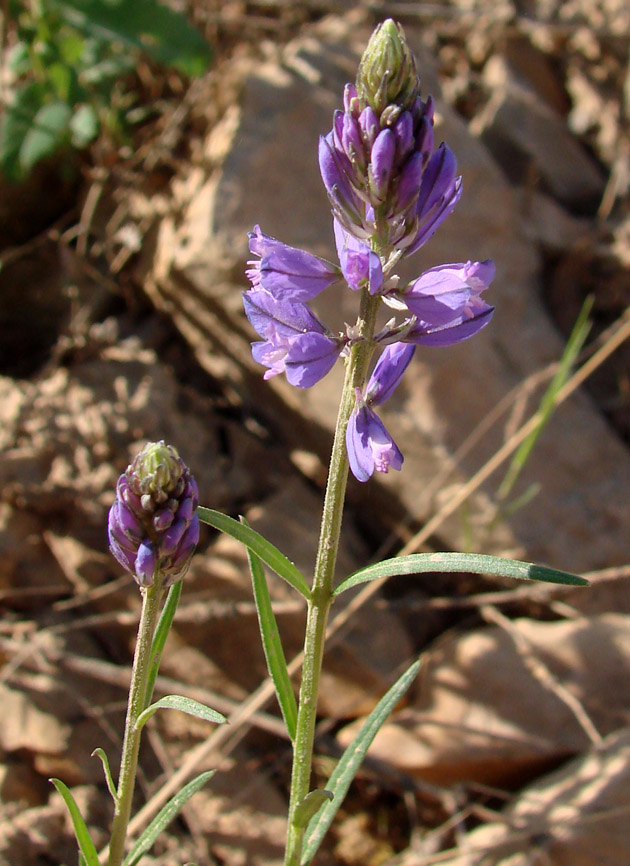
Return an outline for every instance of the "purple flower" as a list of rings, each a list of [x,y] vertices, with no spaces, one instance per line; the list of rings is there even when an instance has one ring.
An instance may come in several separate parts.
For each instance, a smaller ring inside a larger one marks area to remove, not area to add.
[[[339,267],[303,250],[294,248],[262,233],[258,224],[252,233],[249,233],[249,250],[261,259],[248,262],[249,267],[246,273],[254,288],[263,288],[279,299],[287,299],[293,301],[304,301],[312,299],[339,278]]]
[[[141,587],[151,586],[159,573],[162,578],[162,586],[173,585],[184,576],[199,538],[199,521],[196,511],[198,503],[198,492],[196,483],[175,449],[162,442],[148,443],[118,480],[116,498],[108,515],[108,531],[110,550],[122,567],[131,573]]]
[[[461,176],[456,175],[457,163],[453,152],[443,143],[431,157],[422,174],[415,211],[415,231],[396,244],[401,248],[405,248],[406,255],[411,255],[421,247],[435,232],[439,226],[454,209],[461,196],[462,190]]]
[[[405,289],[394,294],[418,320],[404,339],[415,344],[430,345],[450,345],[466,339],[481,330],[490,320],[494,309],[482,299],[481,295],[493,280],[496,270],[493,261],[473,262],[446,264],[429,269]]]
[[[350,417],[346,431],[346,444],[350,468],[355,477],[362,482],[367,481],[375,471],[387,473],[390,467],[400,471],[403,461],[403,456],[382,422],[373,410],[371,406],[380,405],[389,398],[397,386],[415,351],[415,346],[396,342],[386,347],[375,367],[363,395],[360,389],[356,389],[356,405]]]
[[[245,312],[250,322],[264,341],[252,343],[252,354],[255,360],[268,368],[263,378],[268,379],[285,371],[289,384],[304,388],[312,386],[330,371],[347,340],[334,337],[304,303],[277,299],[267,291],[253,289],[243,294]]]
[[[383,276],[380,258],[366,244],[349,234],[335,218],[333,224],[336,245],[343,275],[351,289],[357,290],[367,286],[371,295],[380,291],[383,281]]]

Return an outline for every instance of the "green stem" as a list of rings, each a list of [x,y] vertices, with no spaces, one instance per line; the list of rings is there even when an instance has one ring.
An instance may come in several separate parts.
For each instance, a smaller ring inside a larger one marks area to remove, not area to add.
[[[158,575],[154,584],[142,590],[143,594],[142,609],[134,657],[123,743],[116,805],[110,841],[108,866],[119,866],[123,862],[126,837],[135,783],[141,734],[135,727],[136,720],[145,707],[153,637],[158,619],[160,604],[163,595],[162,578]]]
[[[305,827],[296,826],[294,819],[297,807],[310,791],[310,785],[319,682],[324,649],[324,641],[328,615],[332,599],[334,573],[339,542],[348,472],[348,463],[345,440],[346,429],[350,415],[355,404],[355,389],[363,387],[373,346],[372,340],[380,298],[363,291],[358,326],[361,339],[352,346],[347,361],[345,381],[339,408],[330,464],[313,582],[308,609],[291,783],[289,810],[289,821],[285,862],[286,866],[300,866]]]

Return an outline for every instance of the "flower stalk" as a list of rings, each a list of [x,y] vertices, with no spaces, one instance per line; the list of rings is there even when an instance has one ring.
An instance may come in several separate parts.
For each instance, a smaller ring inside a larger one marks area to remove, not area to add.
[[[121,866],[124,856],[127,829],[129,821],[135,783],[141,734],[136,728],[137,719],[146,707],[151,698],[147,688],[150,669],[152,643],[158,620],[164,589],[162,576],[158,573],[155,577],[152,585],[142,588],[142,609],[134,657],[124,734],[116,804],[110,840],[108,866]]]
[[[333,597],[333,581],[339,543],[348,473],[348,460],[345,441],[348,422],[355,404],[355,391],[364,385],[372,350],[372,341],[380,300],[364,289],[362,293],[360,313],[357,328],[360,338],[350,349],[332,449],[312,588],[308,609],[303,662],[292,770],[285,866],[300,866],[305,827],[296,825],[295,816],[298,806],[310,791],[314,737],[320,674],[322,665],[327,620]]]

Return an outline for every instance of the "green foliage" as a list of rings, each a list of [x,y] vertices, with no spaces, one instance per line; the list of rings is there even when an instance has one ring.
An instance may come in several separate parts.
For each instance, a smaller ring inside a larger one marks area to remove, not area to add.
[[[99,861],[97,852],[76,802],[67,786],[61,780],[54,778],[49,779],[62,796],[70,814],[80,853],[79,860],[87,866],[99,866]]]
[[[141,54],[160,64],[170,66],[187,75],[199,75],[210,65],[211,49],[199,32],[192,27],[182,15],[157,0],[41,0],[20,7],[16,15],[17,39],[8,58],[8,68],[16,83],[0,120],[0,170],[12,181],[26,176],[39,161],[59,151],[70,148],[85,148],[103,129],[116,138],[122,138],[133,119],[134,98],[123,78],[133,71]]]
[[[178,695],[167,695],[149,706],[139,715],[135,723],[135,728],[138,732],[154,714],[159,709],[175,709],[204,720],[213,722],[219,724],[225,723],[227,720],[223,715],[216,711],[193,699]]]
[[[421,660],[416,660],[394,684],[382,698],[366,719],[359,732],[344,752],[329,779],[325,789],[326,799],[309,823],[301,862],[303,866],[311,861],[346,796],[348,789],[376,735],[393,709],[412,683],[420,668]]]
[[[334,593],[336,595],[359,584],[393,576],[424,573],[465,573],[484,574],[573,586],[589,586],[589,581],[573,574],[534,564],[490,555],[448,552],[442,553],[412,554],[382,561],[361,569],[348,577],[337,586]]]
[[[295,741],[297,718],[297,704],[291,683],[278,629],[261,560],[248,548],[248,557],[254,594],[263,646],[269,673],[272,678],[283,717],[291,740]],[[243,517],[242,524],[247,525]]]
[[[192,796],[198,790],[214,775],[214,771],[207,771],[202,773],[183,787],[162,809],[146,828],[124,860],[122,866],[136,866],[154,843],[162,831],[176,816],[181,809]]]
[[[310,599],[310,590],[302,574],[290,560],[261,535],[246,525],[236,520],[215,510],[199,506],[197,513],[201,522],[208,524],[234,538],[242,543],[274,571],[298,591],[306,599]]]

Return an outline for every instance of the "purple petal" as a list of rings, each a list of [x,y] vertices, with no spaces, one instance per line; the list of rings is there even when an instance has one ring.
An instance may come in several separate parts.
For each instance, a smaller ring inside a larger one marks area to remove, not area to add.
[[[154,529],[158,532],[164,532],[172,525],[174,518],[174,512],[169,508],[163,508],[154,515],[152,519]]]
[[[400,175],[396,195],[396,208],[397,212],[402,212],[410,205],[418,194],[420,186],[424,164],[424,160],[422,154],[418,152],[414,152],[405,163]]]
[[[398,385],[415,352],[415,346],[400,342],[389,345],[384,349],[372,373],[365,392],[365,401],[370,405],[381,405],[389,398]]]
[[[361,482],[367,481],[375,471],[386,473],[390,467],[397,470],[401,468],[403,461],[403,456],[379,418],[370,408],[364,404],[358,406],[350,416],[346,432],[346,444],[350,468],[354,476]]]
[[[309,333],[301,336],[292,341],[284,362],[287,379],[291,385],[303,388],[310,387],[320,380],[332,369],[343,346],[342,341],[333,339],[314,333]]]
[[[454,209],[461,196],[461,178],[456,176],[457,164],[453,152],[443,143],[430,159],[422,176],[416,212],[419,227],[413,240],[407,249],[407,254],[412,254],[429,239],[443,221]]]
[[[195,513],[191,522],[182,537],[175,553],[172,559],[172,567],[178,570],[183,561],[189,558],[192,552],[199,542],[200,526],[198,515]]]
[[[380,199],[386,196],[392,171],[396,145],[394,135],[390,129],[384,129],[378,135],[371,150],[371,159],[369,168],[370,184],[371,189]]]
[[[181,541],[188,527],[188,525],[185,520],[177,519],[166,531],[160,540],[159,545],[160,557],[169,557],[174,553]]]
[[[471,286],[466,282],[463,270],[447,266],[440,266],[426,271],[403,292],[398,295],[411,312],[424,322],[436,326],[448,324],[462,314],[468,304],[471,294]]]
[[[378,117],[372,108],[368,106],[359,114],[358,122],[362,132],[364,140],[368,148],[371,149],[380,130],[380,125]]]
[[[382,287],[383,277],[380,259],[368,246],[348,233],[335,218],[333,222],[334,233],[337,250],[341,265],[342,272],[350,288],[357,290],[368,284],[371,295],[377,293]]]
[[[440,328],[425,328],[421,322],[405,337],[405,341],[418,345],[429,346],[450,346],[466,340],[484,328],[491,320],[495,308],[480,301],[480,308],[472,317],[463,319]]]
[[[243,294],[243,300],[245,312],[250,322],[259,335],[273,341],[277,338],[290,338],[299,334],[312,331],[323,333],[327,330],[306,304],[299,302],[292,302],[278,299],[267,291],[253,289]]]
[[[136,579],[139,585],[144,587],[153,585],[157,564],[157,559],[154,547],[149,541],[145,541],[139,546],[135,564]]]
[[[132,550],[129,550],[123,547],[110,535],[109,540],[109,549],[118,562],[124,569],[133,575],[135,571],[136,549]]]
[[[254,287],[261,286],[280,300],[303,301],[313,298],[330,285],[338,278],[338,268],[325,260],[303,250],[289,246],[269,236],[262,234],[260,227],[256,225],[254,232],[249,234],[250,242],[250,251],[262,257],[260,262],[249,262],[254,266],[246,272]]]
[[[397,120],[392,130],[394,135],[396,146],[396,156],[398,161],[402,161],[412,149],[414,143],[413,124],[413,119],[410,111],[404,111]]]

